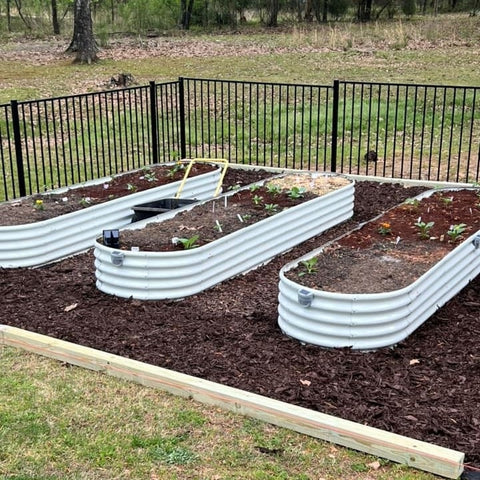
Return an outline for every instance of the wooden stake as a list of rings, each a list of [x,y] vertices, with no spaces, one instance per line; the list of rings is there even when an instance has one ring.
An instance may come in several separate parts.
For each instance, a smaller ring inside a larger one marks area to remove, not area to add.
[[[191,398],[203,403],[220,407],[267,422],[334,443],[449,478],[458,478],[463,470],[464,453],[416,440],[307,409],[230,387],[126,358],[12,327],[0,325],[0,344],[16,347],[48,357],[124,379],[131,380],[143,385],[161,389],[176,395]]]

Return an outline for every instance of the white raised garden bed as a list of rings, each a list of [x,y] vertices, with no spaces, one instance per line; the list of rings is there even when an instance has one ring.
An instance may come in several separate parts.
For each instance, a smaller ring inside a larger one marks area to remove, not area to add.
[[[354,187],[353,181],[349,181],[346,185],[324,195],[297,205],[261,221],[194,249],[162,252],[130,251],[112,249],[97,241],[94,249],[97,283],[97,288],[106,293],[121,297],[148,300],[172,298],[180,298],[200,292],[222,281],[263,264],[275,256],[351,217],[353,213]],[[188,206],[171,213],[163,215],[161,221],[195,207]],[[223,196],[234,195],[234,191]]]
[[[357,294],[330,292],[308,287],[301,283],[301,276],[297,282],[287,277],[286,273],[304,261],[322,254],[327,245],[285,265],[280,272],[279,289],[279,313],[278,322],[281,329],[285,334],[306,343],[327,347],[350,347],[354,349],[370,350],[393,345],[403,340],[421,325],[439,308],[449,300],[480,273],[480,230],[467,238],[416,280],[406,287],[389,292]],[[421,198],[434,192],[429,192],[416,198]]]
[[[130,223],[133,215],[132,207],[138,204],[174,196],[179,188],[181,181],[171,183],[129,195],[53,218],[34,223],[10,226],[0,226],[0,267],[11,268],[36,266],[48,263],[87,249],[93,246],[96,237],[105,229],[119,229]],[[202,201],[213,196],[220,178],[221,170],[217,169],[211,172],[193,177],[187,179],[181,193],[181,198],[194,198]],[[106,178],[88,184],[103,183],[110,178]]]

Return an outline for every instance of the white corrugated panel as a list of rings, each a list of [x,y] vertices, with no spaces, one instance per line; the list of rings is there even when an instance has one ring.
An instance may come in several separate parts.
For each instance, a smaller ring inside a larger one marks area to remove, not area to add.
[[[57,260],[92,247],[96,238],[101,234],[103,229],[119,229],[131,223],[133,212],[132,207],[139,204],[164,198],[174,197],[181,182],[177,181],[172,183],[129,195],[54,218],[30,224],[11,226],[0,226],[0,267],[9,268],[36,266]],[[220,169],[216,169],[206,174],[188,178],[182,193],[182,198],[192,198],[204,200],[212,197],[214,193],[220,178]]]
[[[207,244],[194,249],[171,252],[141,252],[123,251],[123,263],[119,266],[113,265],[111,255],[114,250],[96,242],[95,247],[97,286],[101,291],[121,297],[143,299],[155,299],[180,298],[197,293],[222,281],[258,266],[277,255],[351,217],[353,213],[354,186],[352,182],[337,190],[289,209]],[[174,212],[170,216],[178,214]]]
[[[480,273],[480,231],[468,238],[409,286],[395,291],[371,294],[354,294],[327,292],[306,287],[300,283],[287,278],[284,273],[297,266],[301,259],[308,259],[307,255],[284,266],[280,272],[279,291],[279,312],[278,323],[284,333],[303,342],[328,347],[350,347],[355,349],[369,350],[396,344],[406,338],[444,304]],[[305,297],[310,297],[311,305],[303,305]],[[321,249],[310,254],[310,258],[321,253]]]

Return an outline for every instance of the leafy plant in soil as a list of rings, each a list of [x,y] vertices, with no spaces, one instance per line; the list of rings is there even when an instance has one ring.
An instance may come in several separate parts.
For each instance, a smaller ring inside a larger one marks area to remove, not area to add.
[[[409,201],[389,211],[376,220],[330,244],[317,256],[316,271],[305,277],[303,262],[288,272],[287,277],[293,280],[303,277],[302,284],[312,288],[335,292],[352,293],[380,293],[399,289],[410,284],[435,264],[457,245],[460,238],[465,235],[470,235],[480,230],[480,210],[477,204],[477,191],[473,190],[448,191],[448,197],[453,201],[445,203],[440,198],[447,198],[440,192],[416,202]]]

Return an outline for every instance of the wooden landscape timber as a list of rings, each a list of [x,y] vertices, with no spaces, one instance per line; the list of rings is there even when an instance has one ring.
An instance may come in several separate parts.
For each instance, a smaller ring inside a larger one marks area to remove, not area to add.
[[[13,327],[0,325],[0,344],[19,348],[74,365],[105,373],[109,375],[166,391],[172,394],[190,398],[203,403],[216,406],[298,432],[363,452],[387,459],[448,478],[458,478],[463,471],[464,453],[438,446],[335,417],[241,390],[137,361]]]

